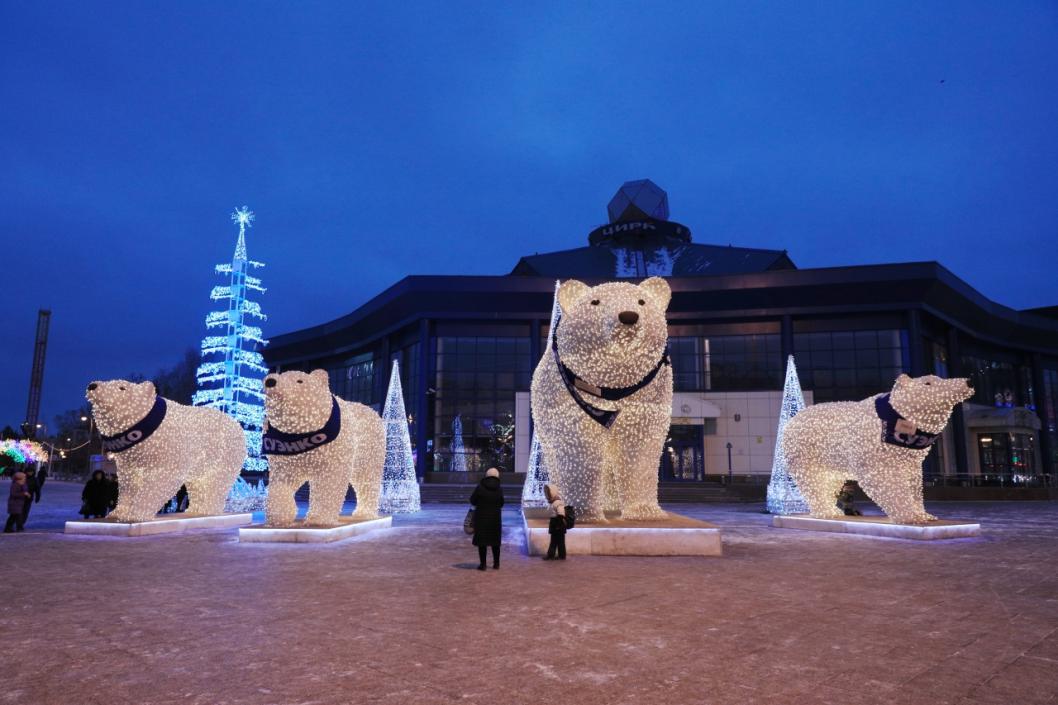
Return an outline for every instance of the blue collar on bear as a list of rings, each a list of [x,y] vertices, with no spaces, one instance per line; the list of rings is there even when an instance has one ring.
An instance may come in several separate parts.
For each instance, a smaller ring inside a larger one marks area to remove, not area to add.
[[[110,436],[101,436],[102,442],[102,450],[106,453],[117,453],[125,451],[150,437],[160,426],[166,414],[167,408],[165,400],[161,396],[157,396],[151,409],[145,417],[124,432]]]
[[[920,450],[928,448],[939,438],[939,434],[930,433],[917,428],[914,423],[902,417],[892,406],[890,400],[890,394],[884,394],[875,399],[876,414],[883,423],[882,440],[886,443],[904,448]]]
[[[593,405],[584,399],[580,392],[582,391],[608,401],[618,401],[628,397],[649,385],[655,378],[663,366],[669,365],[669,352],[667,344],[658,363],[654,367],[642,380],[631,386],[616,388],[600,387],[585,381],[563,363],[560,358],[557,340],[558,322],[556,322],[555,329],[552,333],[552,350],[563,384],[579,407],[592,419],[608,429],[612,426],[620,410],[605,410]]]
[[[337,398],[332,395],[332,410],[330,416],[324,426],[320,430],[304,433],[285,433],[271,426],[263,433],[262,442],[262,452],[266,455],[278,455],[287,456],[300,454],[330,443],[338,436],[341,429],[341,420],[340,409]]]

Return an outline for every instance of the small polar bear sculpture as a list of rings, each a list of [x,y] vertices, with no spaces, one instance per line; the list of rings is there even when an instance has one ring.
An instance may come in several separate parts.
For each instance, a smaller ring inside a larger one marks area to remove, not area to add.
[[[965,378],[946,379],[934,376],[914,378],[901,374],[890,391],[858,402],[832,402],[809,406],[795,415],[785,426],[782,444],[790,474],[806,499],[812,517],[835,518],[843,515],[836,505],[835,497],[847,479],[854,479],[894,523],[920,524],[937,519],[924,510],[922,482],[922,463],[949,420],[955,406],[972,395],[973,391]]]
[[[561,315],[549,347],[534,372],[531,388],[532,415],[551,478],[583,521],[605,522],[604,509],[619,509],[624,519],[647,520],[664,517],[657,498],[658,465],[670,423],[673,388],[672,370],[668,363],[666,310],[672,294],[665,280],[654,276],[637,285],[630,283],[606,283],[593,288],[577,280],[564,281],[557,293]]]
[[[122,380],[92,382],[87,386],[86,397],[91,404],[94,421],[103,437],[103,450],[115,457],[119,488],[118,504],[109,517],[124,522],[150,521],[183,484],[188,488],[189,513],[197,515],[223,514],[226,496],[238,477],[246,456],[246,448],[243,430],[237,422],[217,409],[186,406],[161,397],[152,382],[135,383]]]
[[[356,492],[356,509],[351,518],[370,519],[378,517],[382,473],[385,456],[385,428],[379,415],[367,406],[339,399],[331,394],[327,371],[318,369],[310,373],[296,371],[268,374],[264,380],[266,426],[263,439],[263,453],[269,458],[270,478],[265,516],[271,526],[290,526],[296,517],[295,493],[305,482],[309,482],[309,507],[305,524],[318,525],[333,525],[337,523],[350,483]]]

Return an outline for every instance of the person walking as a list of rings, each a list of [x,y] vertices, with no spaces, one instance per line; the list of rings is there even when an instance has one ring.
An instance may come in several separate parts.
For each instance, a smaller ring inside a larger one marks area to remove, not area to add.
[[[26,472],[26,489],[30,495],[24,500],[24,504],[21,522],[23,527],[27,523],[35,495],[39,500],[39,486],[37,481],[35,468],[29,467]]]
[[[20,471],[13,474],[7,505],[8,516],[3,533],[22,532],[24,525],[24,511],[26,503],[32,499],[32,495],[27,486],[27,475]]]
[[[566,507],[557,488],[549,484],[544,486],[544,494],[550,505],[549,533],[550,541],[547,553],[543,560],[552,560],[556,558],[556,551],[558,560],[566,560],[565,534],[567,530]]]
[[[34,494],[34,501],[39,504],[41,497],[41,493],[48,476],[48,471],[46,466],[42,466],[38,472],[36,478],[37,486],[36,491]]]
[[[90,516],[98,518],[105,518],[110,502],[110,486],[102,470],[96,470],[85,484],[82,493],[82,508],[81,512],[86,518]]]
[[[480,563],[477,570],[486,571],[487,548],[491,546],[493,559],[493,568],[498,570],[502,533],[502,508],[504,500],[497,468],[490,468],[470,497],[470,503],[475,507],[473,545],[478,547]]]

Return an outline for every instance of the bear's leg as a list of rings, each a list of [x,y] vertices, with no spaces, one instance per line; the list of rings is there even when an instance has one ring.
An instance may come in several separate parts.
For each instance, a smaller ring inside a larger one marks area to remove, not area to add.
[[[132,522],[147,521],[155,517],[165,503],[174,496],[180,484],[175,480],[179,472],[173,468],[155,466],[146,468],[118,469],[119,489],[118,504],[109,517],[119,521]]]
[[[348,478],[348,473],[340,473],[333,469],[329,472],[324,473],[312,478],[309,483],[309,507],[306,517],[306,523],[316,525],[333,525],[337,523],[344,503],[349,485]]]
[[[658,474],[661,455],[669,426],[671,410],[667,407],[630,409],[620,415],[612,430],[614,466],[618,491],[622,504],[622,518],[634,520],[654,520],[663,518],[665,514],[658,502]]]
[[[188,512],[197,515],[218,515],[224,512],[226,499],[241,469],[245,453],[241,445],[228,453],[226,458],[211,459],[210,463],[184,483],[188,491]]]
[[[885,480],[872,473],[865,473],[857,480],[864,491],[882,510],[892,522],[904,524],[922,524],[937,518],[926,512],[924,506],[921,467],[921,462],[916,459],[891,462],[885,472],[899,479],[894,480]]]
[[[386,454],[384,428],[379,424],[379,438],[366,437],[358,445],[354,459],[351,483],[356,493],[356,508],[351,517],[358,519],[373,519],[379,517],[379,506],[382,474]]]
[[[846,480],[847,473],[841,471],[819,467],[808,468],[807,476],[803,482],[799,476],[795,476],[795,480],[808,505],[810,516],[818,518],[837,518],[845,516],[843,511],[837,507],[837,495]]]
[[[549,437],[550,442],[544,445],[545,460],[551,476],[551,480],[559,489],[566,504],[574,507],[578,521],[602,523],[606,522],[604,507],[604,478],[605,428],[587,418],[586,423],[596,427],[584,426],[579,433],[575,431],[556,434]]]
[[[297,506],[295,498],[295,494],[303,483],[280,475],[274,469],[271,473],[266,502],[266,517],[268,524],[275,526],[289,526],[293,524],[297,515]]]

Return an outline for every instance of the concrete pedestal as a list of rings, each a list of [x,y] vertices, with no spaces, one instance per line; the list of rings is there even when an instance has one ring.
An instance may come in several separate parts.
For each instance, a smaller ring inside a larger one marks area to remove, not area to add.
[[[341,517],[340,523],[333,526],[305,526],[301,521],[290,527],[275,527],[261,525],[239,528],[239,542],[274,543],[330,543],[392,526],[392,516],[386,516],[375,519],[354,520]]]
[[[773,526],[783,528],[894,538],[921,540],[937,540],[980,536],[980,523],[957,520],[937,520],[924,525],[897,524],[882,516],[850,516],[832,519],[811,517],[806,515],[775,515],[773,519]]]
[[[168,515],[159,515],[150,520],[142,522],[120,522],[105,518],[74,521],[66,521],[64,530],[65,534],[99,535],[125,537],[135,537],[186,532],[190,530],[205,529],[228,528],[250,524],[252,520],[252,513],[229,514],[200,516]]]
[[[720,528],[713,524],[672,513],[666,513],[666,518],[655,521],[633,521],[621,519],[618,515],[608,519],[606,524],[576,523],[574,528],[566,533],[566,549],[568,555],[682,556],[721,556],[722,552]],[[549,544],[548,520],[545,509],[542,516],[532,511],[523,514],[524,528],[529,555],[545,555]]]

